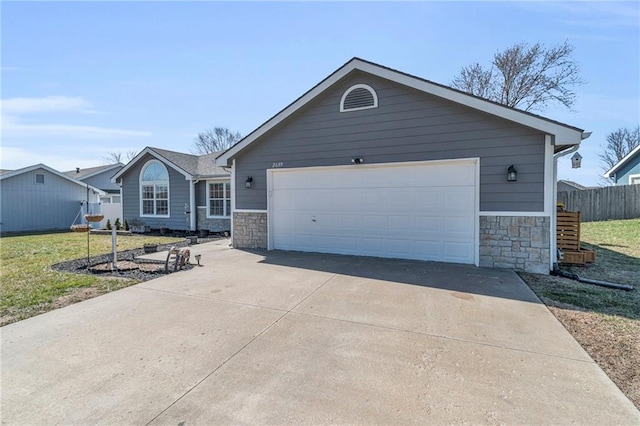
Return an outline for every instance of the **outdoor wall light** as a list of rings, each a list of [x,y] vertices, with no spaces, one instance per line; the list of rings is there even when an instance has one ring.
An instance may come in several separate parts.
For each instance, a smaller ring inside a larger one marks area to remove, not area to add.
[[[517,171],[514,166],[515,165],[511,165],[508,167],[507,174],[507,180],[510,181],[517,181]]]
[[[364,159],[362,158],[352,158],[351,161],[352,164],[362,164],[364,161]]]
[[[245,183],[245,188],[250,189],[252,185],[253,179],[250,175],[246,180]]]

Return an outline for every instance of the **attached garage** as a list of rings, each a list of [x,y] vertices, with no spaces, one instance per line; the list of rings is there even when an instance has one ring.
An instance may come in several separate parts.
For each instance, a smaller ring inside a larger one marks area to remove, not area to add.
[[[268,170],[270,191],[269,206],[269,247],[275,249],[372,256],[476,264],[477,160],[404,163],[377,165],[363,165]]]
[[[215,164],[231,168],[232,245],[237,248],[290,250],[461,263],[548,273],[556,260],[555,239],[555,206],[556,158],[569,152],[588,136],[580,129],[470,95],[427,80],[354,58],[218,157]]]

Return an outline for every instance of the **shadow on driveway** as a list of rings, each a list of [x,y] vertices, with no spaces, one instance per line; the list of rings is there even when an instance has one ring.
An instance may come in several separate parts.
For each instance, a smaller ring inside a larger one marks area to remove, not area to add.
[[[470,265],[396,259],[297,252],[276,250],[266,251],[247,251],[265,257],[260,263],[327,272],[355,277],[406,284],[508,299],[534,303],[542,303],[513,271],[477,267]]]

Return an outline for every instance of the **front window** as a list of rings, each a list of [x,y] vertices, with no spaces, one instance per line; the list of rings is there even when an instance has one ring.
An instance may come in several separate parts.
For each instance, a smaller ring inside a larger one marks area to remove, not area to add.
[[[231,199],[230,182],[210,182],[208,185],[208,216],[230,217],[231,213]]]
[[[169,216],[169,177],[166,167],[161,163],[154,159],[146,164],[142,171],[140,184],[141,206],[141,216]]]

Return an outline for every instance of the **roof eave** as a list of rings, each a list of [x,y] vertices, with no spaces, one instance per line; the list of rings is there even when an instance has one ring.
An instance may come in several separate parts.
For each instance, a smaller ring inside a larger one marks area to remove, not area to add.
[[[154,157],[163,163],[169,166],[184,176],[185,176],[185,180],[192,180],[194,176],[166,158],[154,150],[151,147],[147,147],[139,153],[126,165],[117,173],[109,179],[113,183],[117,183],[117,180],[129,170],[134,165],[146,154],[148,154]]]
[[[616,172],[630,160],[636,153],[640,152],[640,145],[637,146],[637,147],[632,150],[624,157],[609,170],[602,176],[609,178],[610,178],[612,174]]]
[[[250,134],[216,158],[216,166],[229,166],[231,160],[252,143],[348,74],[355,70],[359,70],[431,94],[484,112],[543,132],[553,136],[554,144],[561,145],[578,145],[587,134],[581,129],[538,116],[493,102],[432,82],[357,58],[353,58],[348,62],[260,126]]]
[[[38,163],[38,164],[20,169],[7,173],[0,175],[0,180],[20,175],[40,168],[45,170],[53,174],[85,188],[87,187],[96,193],[103,195],[107,193],[93,186],[87,184],[81,181],[70,177],[65,174],[54,169],[42,163]]]

